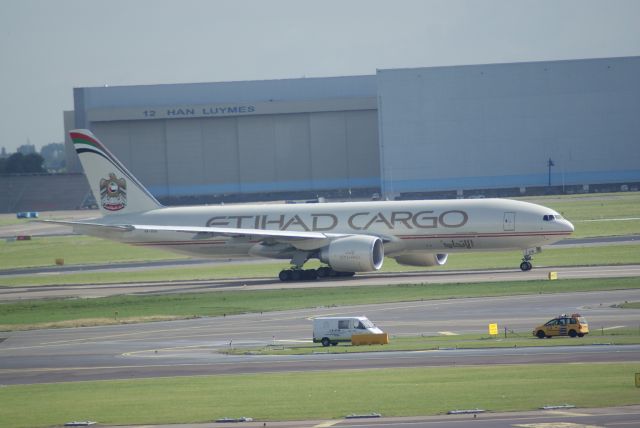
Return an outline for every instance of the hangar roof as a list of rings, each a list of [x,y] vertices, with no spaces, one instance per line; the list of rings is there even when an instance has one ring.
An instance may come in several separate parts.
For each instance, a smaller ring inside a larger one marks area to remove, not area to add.
[[[74,96],[76,103],[76,112],[79,108],[86,109],[113,107],[132,107],[144,105],[203,104],[214,102],[219,103],[235,103],[265,101],[294,101],[316,99],[374,97],[377,93],[376,75],[356,76],[247,81],[170,84],[125,86],[114,86],[79,88],[74,88]]]

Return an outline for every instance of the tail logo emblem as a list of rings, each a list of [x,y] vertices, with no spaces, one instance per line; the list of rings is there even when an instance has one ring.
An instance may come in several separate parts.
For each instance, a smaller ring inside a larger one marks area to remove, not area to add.
[[[124,178],[117,178],[114,173],[110,173],[108,178],[100,180],[100,191],[101,203],[104,209],[111,211],[118,211],[124,208],[127,202],[126,195],[126,182]]]

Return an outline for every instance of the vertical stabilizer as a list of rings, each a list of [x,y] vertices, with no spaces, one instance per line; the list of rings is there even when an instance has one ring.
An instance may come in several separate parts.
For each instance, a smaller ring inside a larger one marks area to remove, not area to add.
[[[155,198],[124,166],[116,157],[112,155],[102,143],[89,130],[70,130],[70,136],[80,160],[94,197],[103,215],[137,213],[163,207]]]

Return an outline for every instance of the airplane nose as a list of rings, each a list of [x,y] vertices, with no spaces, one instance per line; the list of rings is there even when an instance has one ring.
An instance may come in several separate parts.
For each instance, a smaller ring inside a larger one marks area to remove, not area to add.
[[[573,224],[569,221],[565,219],[567,231],[572,232],[574,232],[575,229]]]

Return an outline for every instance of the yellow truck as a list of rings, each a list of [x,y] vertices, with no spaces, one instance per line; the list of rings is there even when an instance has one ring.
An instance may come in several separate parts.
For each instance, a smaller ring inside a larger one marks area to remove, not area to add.
[[[533,331],[533,335],[541,339],[556,336],[582,337],[590,332],[586,318],[577,313],[569,315],[563,314],[550,320],[544,324],[536,327]]]

